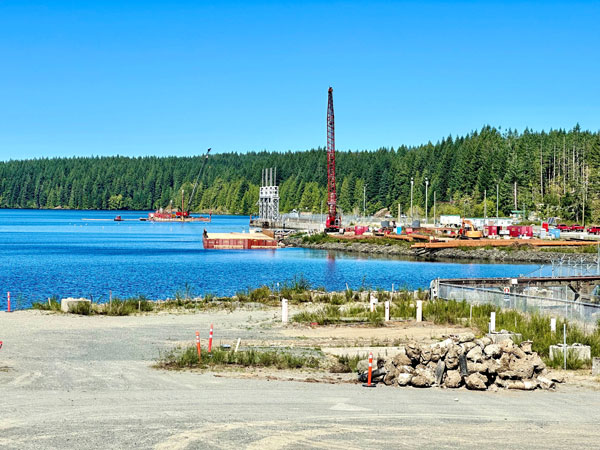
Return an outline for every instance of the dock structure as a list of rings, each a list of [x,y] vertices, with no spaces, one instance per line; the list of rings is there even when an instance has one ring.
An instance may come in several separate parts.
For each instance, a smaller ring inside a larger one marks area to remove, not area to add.
[[[203,237],[203,244],[205,249],[230,250],[267,249],[278,249],[277,240],[271,235],[264,233],[207,233],[205,230]]]

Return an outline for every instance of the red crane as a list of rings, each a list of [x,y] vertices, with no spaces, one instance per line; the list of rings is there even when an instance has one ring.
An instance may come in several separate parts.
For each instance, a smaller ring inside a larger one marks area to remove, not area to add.
[[[328,187],[328,215],[325,226],[325,231],[338,231],[341,225],[341,219],[337,211],[336,179],[335,178],[335,140],[334,119],[333,96],[333,89],[329,86],[328,95],[327,122],[327,165]]]

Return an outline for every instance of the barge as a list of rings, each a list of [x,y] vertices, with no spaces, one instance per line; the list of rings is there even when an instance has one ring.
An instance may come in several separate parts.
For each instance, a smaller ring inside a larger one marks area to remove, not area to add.
[[[266,234],[253,232],[254,233],[208,233],[204,229],[203,238],[203,245],[205,249],[271,249],[273,250],[278,248],[277,240],[273,237]]]

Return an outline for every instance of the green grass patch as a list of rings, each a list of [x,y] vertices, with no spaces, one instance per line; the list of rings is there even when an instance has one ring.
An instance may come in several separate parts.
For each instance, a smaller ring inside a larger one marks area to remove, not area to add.
[[[54,311],[60,312],[61,310],[61,306],[60,302],[57,297],[50,297],[47,302],[35,302],[32,304],[32,308],[37,310]]]
[[[209,354],[204,348],[201,353],[201,359],[198,358],[197,348],[193,345],[187,347],[174,349],[160,356],[157,366],[162,368],[171,369],[196,368],[213,368],[221,366],[260,367],[273,367],[280,369],[319,368],[322,357],[301,354],[283,350],[265,350],[251,349],[235,352],[229,350],[215,349]]]

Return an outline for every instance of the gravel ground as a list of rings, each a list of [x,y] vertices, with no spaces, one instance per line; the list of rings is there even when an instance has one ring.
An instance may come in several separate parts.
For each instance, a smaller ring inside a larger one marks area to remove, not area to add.
[[[159,349],[166,349],[178,342],[192,341],[196,328],[206,336],[210,323],[215,323],[215,341],[286,339],[279,326],[272,326],[275,311],[263,311],[177,315],[169,314],[123,317],[83,317],[67,315],[52,315],[31,311],[0,314],[0,339],[5,343],[0,355],[0,448],[38,449],[43,448],[261,448],[450,448],[592,448],[597,446],[597,416],[594,412],[600,410],[600,391],[589,388],[563,386],[556,392],[482,392],[385,388],[367,389],[355,384],[330,384],[243,379],[188,372],[168,372],[151,368]]]

